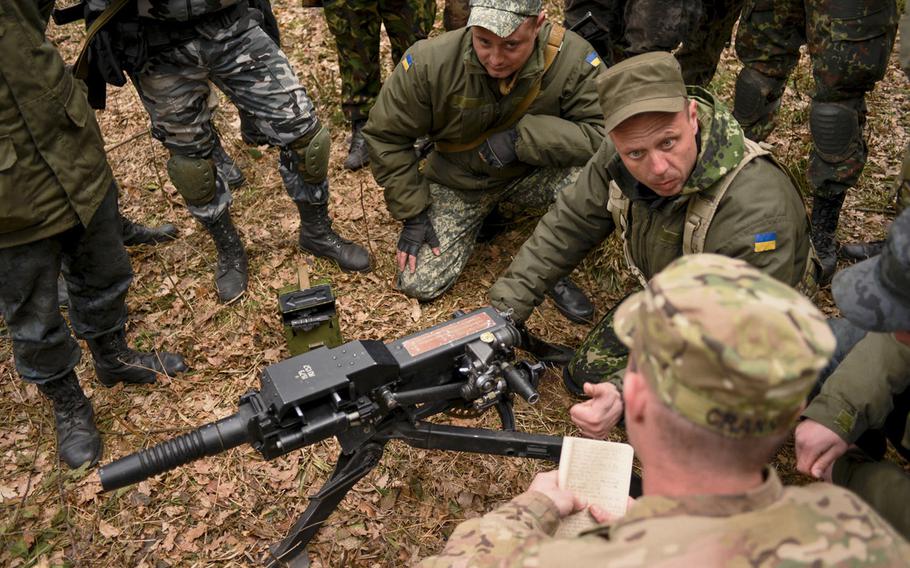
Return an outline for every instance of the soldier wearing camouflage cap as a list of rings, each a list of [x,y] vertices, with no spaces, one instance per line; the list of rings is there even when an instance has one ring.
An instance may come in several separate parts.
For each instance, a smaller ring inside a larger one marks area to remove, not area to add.
[[[685,86],[678,61],[668,52],[654,52],[627,59],[604,72],[597,83],[608,136],[569,192],[563,192],[520,250],[507,270],[489,291],[492,304],[502,310],[512,309],[517,320],[524,320],[541,301],[546,287],[569,272],[614,231],[622,240],[626,264],[642,284],[681,255],[707,251],[744,260],[784,282],[811,295],[817,268],[809,239],[807,215],[800,194],[788,174],[766,150],[747,140],[738,124],[716,98],[702,88]],[[611,311],[590,332],[563,375],[571,393],[603,396],[597,403],[601,420],[594,416],[575,416],[589,435],[602,434],[621,416],[620,380],[614,376],[611,384],[597,386],[625,367],[626,348],[613,335]]]
[[[561,517],[585,507],[578,497],[558,487],[555,472],[539,473],[526,492],[493,512],[457,526],[441,555],[423,560],[421,568],[460,566],[532,567],[591,566],[775,566],[784,565],[903,566],[910,553],[910,545],[855,495],[827,483],[785,488],[768,462],[786,439],[818,372],[832,353],[835,342],[822,313],[798,292],[742,261],[716,255],[689,255],[673,262],[638,293],[625,301],[616,314],[616,331],[632,352],[625,379],[625,418],[630,441],[641,463],[644,495],[619,519],[608,519],[600,509],[588,508],[601,525],[574,538],[552,539]]]
[[[806,474],[831,480],[856,492],[875,508],[906,537],[910,538],[910,480],[905,471],[891,463],[882,462],[888,440],[905,459],[910,459],[910,313],[910,209],[901,214],[892,225],[880,256],[857,264],[836,274],[832,286],[835,301],[848,323],[868,332],[845,356],[803,413],[805,419],[796,430],[797,467]],[[851,444],[856,444],[860,450],[849,451]]]
[[[593,80],[604,68],[594,49],[577,35],[547,21],[541,11],[541,0],[472,0],[467,27],[414,45],[384,84],[364,130],[375,180],[384,188],[387,208],[403,225],[396,252],[397,288],[407,295],[427,302],[440,296],[453,286],[470,258],[483,220],[500,202],[509,201],[523,208],[545,209],[575,178],[603,139],[603,121]],[[593,316],[593,305],[568,279],[551,282],[548,290],[566,316],[584,322]],[[426,137],[435,144],[424,165],[413,150],[414,141]]]

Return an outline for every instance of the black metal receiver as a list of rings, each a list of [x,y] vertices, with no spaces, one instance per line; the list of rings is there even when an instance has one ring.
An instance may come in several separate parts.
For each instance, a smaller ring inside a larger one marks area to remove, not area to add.
[[[332,476],[315,495],[286,538],[271,548],[264,562],[269,566],[308,566],[305,547],[352,486],[377,465],[389,440],[400,440],[415,447],[544,459],[558,462],[563,438],[514,431],[513,394],[517,394],[533,405],[536,401],[540,366],[523,361],[516,363],[513,348],[521,343],[521,334],[508,320],[492,308],[483,308],[389,343],[367,340],[350,342],[332,349],[320,348],[267,367],[262,374],[260,391],[251,391],[241,397],[237,413],[160,444],[125,457],[100,468],[99,474],[105,491],[126,486],[205,456],[217,454],[248,442],[267,460],[331,437],[337,437],[342,450]],[[473,415],[496,407],[504,429],[499,431],[429,423],[423,419],[442,412]]]

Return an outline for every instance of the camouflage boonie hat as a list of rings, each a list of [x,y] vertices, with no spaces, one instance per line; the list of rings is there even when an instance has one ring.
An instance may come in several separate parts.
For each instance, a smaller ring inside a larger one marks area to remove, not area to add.
[[[605,132],[610,132],[621,123],[632,116],[648,112],[665,112],[676,113],[686,109],[686,89],[679,62],[672,54],[665,52],[651,52],[627,59],[609,68],[596,79],[596,86],[605,121]]]
[[[845,317],[857,326],[870,331],[887,332],[910,330],[910,210],[906,210],[893,222],[880,256],[856,264],[836,274],[831,287],[835,301]]]
[[[836,343],[823,315],[805,296],[742,261],[718,255],[703,254],[682,256],[653,278],[644,290],[630,297],[617,310],[614,327],[617,336],[629,347],[639,368],[664,403],[690,421],[729,437],[756,437],[770,434],[792,423],[821,369],[828,363]]]
[[[524,22],[526,18],[539,15],[541,11],[542,0],[470,0],[471,11],[467,23],[467,27],[476,26],[482,27],[491,31],[497,35],[504,38],[510,35]]]

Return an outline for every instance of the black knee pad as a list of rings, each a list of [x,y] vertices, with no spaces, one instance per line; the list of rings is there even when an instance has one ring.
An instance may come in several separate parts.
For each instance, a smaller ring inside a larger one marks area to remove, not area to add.
[[[784,80],[769,77],[751,68],[745,67],[739,75],[736,82],[733,115],[742,126],[753,125],[773,114],[779,106],[784,87]]]
[[[177,190],[189,205],[200,206],[207,204],[216,196],[216,179],[214,166],[211,159],[195,158],[177,155],[172,155],[168,161],[167,166],[168,175]]]
[[[862,148],[862,130],[860,124],[860,113],[848,103],[813,102],[810,114],[810,130],[817,154],[824,160],[830,163],[841,163],[855,153],[857,148]]]

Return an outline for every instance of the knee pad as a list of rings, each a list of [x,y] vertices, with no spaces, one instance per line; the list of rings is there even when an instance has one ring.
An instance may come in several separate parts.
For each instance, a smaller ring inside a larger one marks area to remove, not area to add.
[[[764,120],[769,121],[780,105],[780,101],[785,84],[784,80],[769,77],[749,67],[745,67],[739,75],[736,82],[733,113],[738,122],[745,128],[756,124]]]
[[[813,102],[810,114],[810,130],[817,154],[827,162],[836,164],[845,161],[854,154],[858,148],[862,148],[863,144],[859,112],[847,104],[841,103]]]
[[[168,175],[177,190],[189,205],[200,206],[207,204],[214,199],[216,192],[216,183],[215,170],[211,159],[193,158],[173,154],[168,161],[167,166]]]
[[[327,129],[318,122],[313,133],[292,142],[287,148],[293,156],[289,156],[296,170],[306,182],[311,184],[320,183],[326,179],[327,175],[331,142],[331,138]]]

